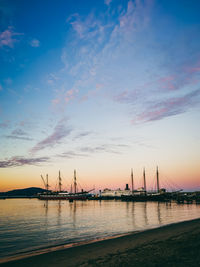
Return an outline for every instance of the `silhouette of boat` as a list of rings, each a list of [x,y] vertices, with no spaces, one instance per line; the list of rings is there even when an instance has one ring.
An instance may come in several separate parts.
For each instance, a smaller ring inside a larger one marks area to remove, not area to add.
[[[41,176],[42,179],[46,189],[46,192],[37,195],[40,200],[67,200],[71,201],[76,200],[84,200],[88,199],[91,195],[90,192],[94,190],[93,189],[88,191],[81,190],[80,192],[77,192],[76,172],[76,170],[74,170],[74,171],[74,192],[72,192],[62,191],[61,187],[62,185],[60,171],[59,172],[59,191],[55,192],[49,190],[48,179],[48,174],[46,177],[46,182],[42,175]]]

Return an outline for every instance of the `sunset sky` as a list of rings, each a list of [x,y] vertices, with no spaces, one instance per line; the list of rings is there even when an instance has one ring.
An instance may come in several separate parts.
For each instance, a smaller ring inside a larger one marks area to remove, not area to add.
[[[73,177],[73,170],[77,169],[77,179],[86,190],[94,187],[96,189],[125,187],[125,183],[130,183],[130,171],[133,167],[135,188],[141,187],[143,167],[146,167],[147,188],[152,189],[155,185],[155,171],[158,164],[162,187],[181,188],[185,190],[200,190],[200,14],[200,0],[128,0],[62,0],[58,1],[24,0],[0,0],[0,191],[36,186],[43,187],[40,175],[48,173],[52,190],[54,190],[59,169],[63,178],[63,188],[68,190]]]

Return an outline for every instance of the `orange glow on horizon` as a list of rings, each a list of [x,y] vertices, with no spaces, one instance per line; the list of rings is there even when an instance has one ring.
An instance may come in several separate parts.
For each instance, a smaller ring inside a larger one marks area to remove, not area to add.
[[[99,170],[98,174],[93,170],[89,172],[77,169],[77,179],[79,186],[87,190],[94,188],[97,190],[106,188],[115,189],[119,188],[124,189],[127,182],[131,187],[130,169],[122,168],[117,169],[107,170]],[[16,189],[20,189],[30,187],[36,187],[45,188],[40,177],[41,173],[45,176],[47,169],[41,171],[38,167],[32,167],[30,172],[30,167],[25,168],[17,169],[14,168],[1,170],[1,180],[0,191],[2,192]],[[169,189],[169,183],[172,187],[175,185],[182,189],[192,189],[200,190],[200,185],[199,181],[200,173],[197,164],[183,169],[181,166],[175,168],[171,167],[170,172],[166,167],[159,170],[160,182],[160,186]],[[156,174],[155,169],[146,168],[146,181],[148,190],[156,188]],[[70,190],[70,186],[73,182],[73,169],[71,171],[61,170],[61,175],[63,179],[63,190]],[[143,186],[143,168],[139,169],[135,169],[133,173],[134,177],[134,188],[136,189]],[[53,168],[48,172],[49,178],[50,189],[55,190],[58,176],[58,171]]]

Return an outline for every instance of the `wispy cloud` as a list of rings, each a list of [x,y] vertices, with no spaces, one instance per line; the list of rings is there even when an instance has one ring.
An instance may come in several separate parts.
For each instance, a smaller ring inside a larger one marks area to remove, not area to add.
[[[112,82],[113,72],[120,73],[121,61],[123,62],[123,56],[120,51],[125,50],[124,44],[132,42],[135,35],[138,32],[148,23],[149,17],[149,13],[151,9],[151,1],[137,1],[129,1],[119,8],[118,6],[114,8],[113,12],[110,12],[110,8],[108,7],[105,13],[96,15],[94,11],[86,16],[82,16],[76,13],[70,16],[66,21],[71,25],[72,31],[72,37],[73,41],[67,43],[67,46],[63,48],[63,51],[61,59],[65,65],[65,69],[63,69],[63,73],[66,73],[72,77],[72,82],[74,80],[73,88],[76,88],[81,95],[80,100],[87,100],[92,96],[94,96],[93,91],[97,94],[96,85],[99,84],[105,84],[104,90],[110,89],[114,87],[116,82]],[[57,97],[55,97],[53,103],[57,103]],[[110,0],[105,2],[110,5]],[[117,58],[119,62],[115,62]]]
[[[111,4],[112,0],[105,0],[104,3],[109,6]]]
[[[21,157],[11,157],[13,158],[2,160],[4,161],[0,161],[0,168],[17,167],[27,165],[38,165],[42,163],[48,162],[50,158],[48,157],[29,158]]]
[[[142,93],[141,91],[136,88],[136,89],[132,90],[134,91],[125,90],[121,92],[113,97],[113,100],[120,103],[124,103],[133,104],[141,97]]]
[[[25,136],[28,134],[26,132],[19,128],[16,129],[12,131],[12,134],[15,135],[21,136]]]
[[[37,143],[31,150],[32,153],[34,153],[44,149],[47,148],[55,146],[55,145],[60,143],[66,136],[71,135],[69,134],[73,131],[72,130],[69,126],[66,125],[67,121],[67,119],[63,119],[58,122],[58,123],[54,128],[53,133],[47,137],[43,140]]]
[[[200,73],[200,63],[199,61],[195,62],[195,60],[191,63],[186,66],[181,64],[175,69],[173,71],[170,75],[162,77],[154,81],[154,86],[156,86],[160,92],[173,91],[179,90],[185,88],[186,86],[193,85],[198,85],[200,82],[199,71]]]
[[[37,39],[33,39],[30,41],[30,45],[33,47],[39,47],[40,45],[40,41]]]
[[[22,33],[18,33],[13,30],[13,27],[9,26],[7,29],[0,33],[0,48],[5,47],[13,48],[15,43],[19,41],[18,40],[16,37],[20,35],[24,35]]]
[[[54,74],[55,73],[51,73],[47,75],[47,83],[51,85],[52,85],[57,81],[59,80],[59,77]]]
[[[145,1],[142,1],[138,0],[139,1],[128,1],[128,3],[126,11],[121,13],[119,17],[119,25],[115,28],[115,32],[114,33],[117,31],[125,33],[129,33],[132,31],[137,31],[144,27],[149,21],[149,13],[152,7],[153,1],[149,0]]]
[[[92,97],[94,98],[100,95],[108,94],[112,90],[116,90],[120,85],[117,80],[113,82],[113,73],[121,73],[121,64],[124,60],[121,51],[128,49],[123,45],[128,43],[131,48],[135,35],[148,24],[150,11],[152,4],[152,0],[139,1],[126,1],[120,6],[116,5],[111,12],[110,7],[111,1],[108,0],[104,2],[107,6],[104,13],[99,13],[94,10],[87,15],[83,15],[76,13],[69,16],[66,21],[71,27],[69,34],[70,37],[63,48],[62,52],[61,59],[64,64],[63,68],[52,76],[59,77],[59,81],[51,77],[48,80],[48,84],[54,87],[55,94],[51,101],[54,107],[64,108],[64,106],[74,100],[83,102],[88,100]],[[97,85],[102,85],[100,91]]]
[[[67,104],[70,100],[74,99],[75,95],[79,92],[78,91],[77,89],[71,89],[67,91],[65,95],[65,101]]]
[[[66,151],[68,152],[64,152],[61,154],[57,156],[59,157],[71,159],[72,158],[86,157],[89,155],[81,153],[72,151]]]
[[[21,129],[20,128],[16,128],[18,129],[13,130],[10,135],[6,135],[5,137],[9,139],[15,139],[19,140],[32,141],[33,139],[29,137],[27,133]]]
[[[80,151],[83,152],[90,154],[93,153],[98,153],[105,152],[109,153],[120,154],[122,153],[122,149],[125,148],[129,147],[128,145],[120,144],[101,144],[103,145],[95,146],[87,146],[80,148]]]
[[[16,139],[14,140],[18,139],[19,140],[32,141],[33,139],[29,137],[14,135],[6,135],[5,137],[9,139]]]
[[[95,146],[89,145],[91,146],[85,146],[74,149],[76,150],[70,151],[66,151],[56,156],[70,159],[73,158],[79,158],[88,157],[94,154],[103,153],[120,154],[124,151],[122,150],[130,147],[130,145],[120,144],[100,144],[102,145]]]
[[[10,124],[10,121],[7,120],[0,123],[0,128],[8,128]]]
[[[134,108],[135,118],[130,118],[134,121],[145,122],[146,112],[152,111],[151,117],[163,119],[168,116],[187,111],[192,105],[187,104],[186,106],[175,110],[175,105],[171,104],[173,111],[170,112],[167,102],[176,99],[181,99],[183,95],[196,90],[200,81],[199,74],[200,67],[199,52],[196,39],[194,37],[197,31],[193,29],[188,29],[185,38],[185,32],[180,31],[175,35],[177,28],[176,22],[165,22],[166,17],[160,18],[161,26],[156,27],[155,17],[154,0],[149,0],[125,1],[120,5],[113,5],[112,12],[109,6],[112,2],[107,0],[104,15],[93,11],[87,15],[73,14],[67,19],[67,23],[71,25],[71,29],[70,33],[73,41],[68,40],[67,45],[63,48],[62,57],[62,62],[66,65],[63,69],[63,82],[69,74],[70,86],[65,81],[65,89],[57,93],[53,101],[54,105],[68,102],[73,99],[77,99],[82,102],[87,101],[92,97],[98,98],[98,102],[108,99],[117,103],[122,103],[130,106],[130,113]],[[169,32],[169,35],[165,36],[162,26],[168,28],[170,23],[174,23],[176,29]],[[96,91],[96,84],[103,84],[101,91]],[[77,92],[72,93],[71,88],[76,88]],[[71,92],[68,97],[66,92]],[[176,35],[176,42],[173,40]],[[158,110],[160,105],[162,108]],[[160,38],[159,43],[157,38]]]
[[[174,72],[167,76],[162,76],[144,83],[137,84],[130,90],[124,90],[113,97],[114,101],[119,103],[126,104],[130,105],[135,110],[135,114],[138,113],[137,118],[132,119],[132,123],[150,121],[163,119],[167,117],[172,116],[186,112],[191,108],[195,107],[200,103],[199,94],[199,89],[197,89],[199,85],[200,81],[198,69],[199,61],[195,62],[195,61],[189,65],[185,66],[180,64]]]
[[[147,105],[147,106],[146,110],[138,115],[136,119],[133,119],[132,123],[141,122],[146,122],[158,120],[168,117],[180,114],[185,112],[189,109],[195,105],[200,103],[200,89],[197,90],[192,92],[185,95],[181,97],[176,97],[167,99],[152,105]]]
[[[71,15],[67,20],[68,23],[70,23],[75,32],[78,34],[79,38],[84,39],[82,38],[90,39],[96,36],[99,32],[100,26],[101,28],[100,21],[93,15],[95,14],[91,13],[85,18],[80,17],[80,15],[76,13],[76,14]]]
[[[76,140],[74,139],[79,139],[90,135],[93,133],[89,131],[84,131],[79,133],[72,139]]]
[[[59,104],[60,100],[59,98],[54,98],[56,99],[52,99],[52,101],[51,101],[54,106],[57,106],[55,105]]]
[[[79,92],[79,90],[74,88],[72,88],[68,90],[66,89],[65,85],[63,85],[60,90],[56,90],[56,94],[55,98],[52,99],[51,102],[54,106],[58,106],[58,103],[60,108],[63,104],[65,107],[65,105],[70,103],[70,102],[76,98]]]

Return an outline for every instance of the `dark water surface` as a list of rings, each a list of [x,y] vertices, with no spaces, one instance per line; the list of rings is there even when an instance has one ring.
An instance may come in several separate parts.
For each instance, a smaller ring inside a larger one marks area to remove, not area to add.
[[[101,201],[74,201],[72,204],[65,200],[59,201],[43,201],[36,199],[8,199],[4,200],[0,200],[0,257],[1,259],[21,253],[52,246],[90,240],[103,237],[157,227],[163,225],[186,220],[194,219],[200,217],[200,205],[193,204],[187,205],[179,205],[175,203],[141,202]]]

